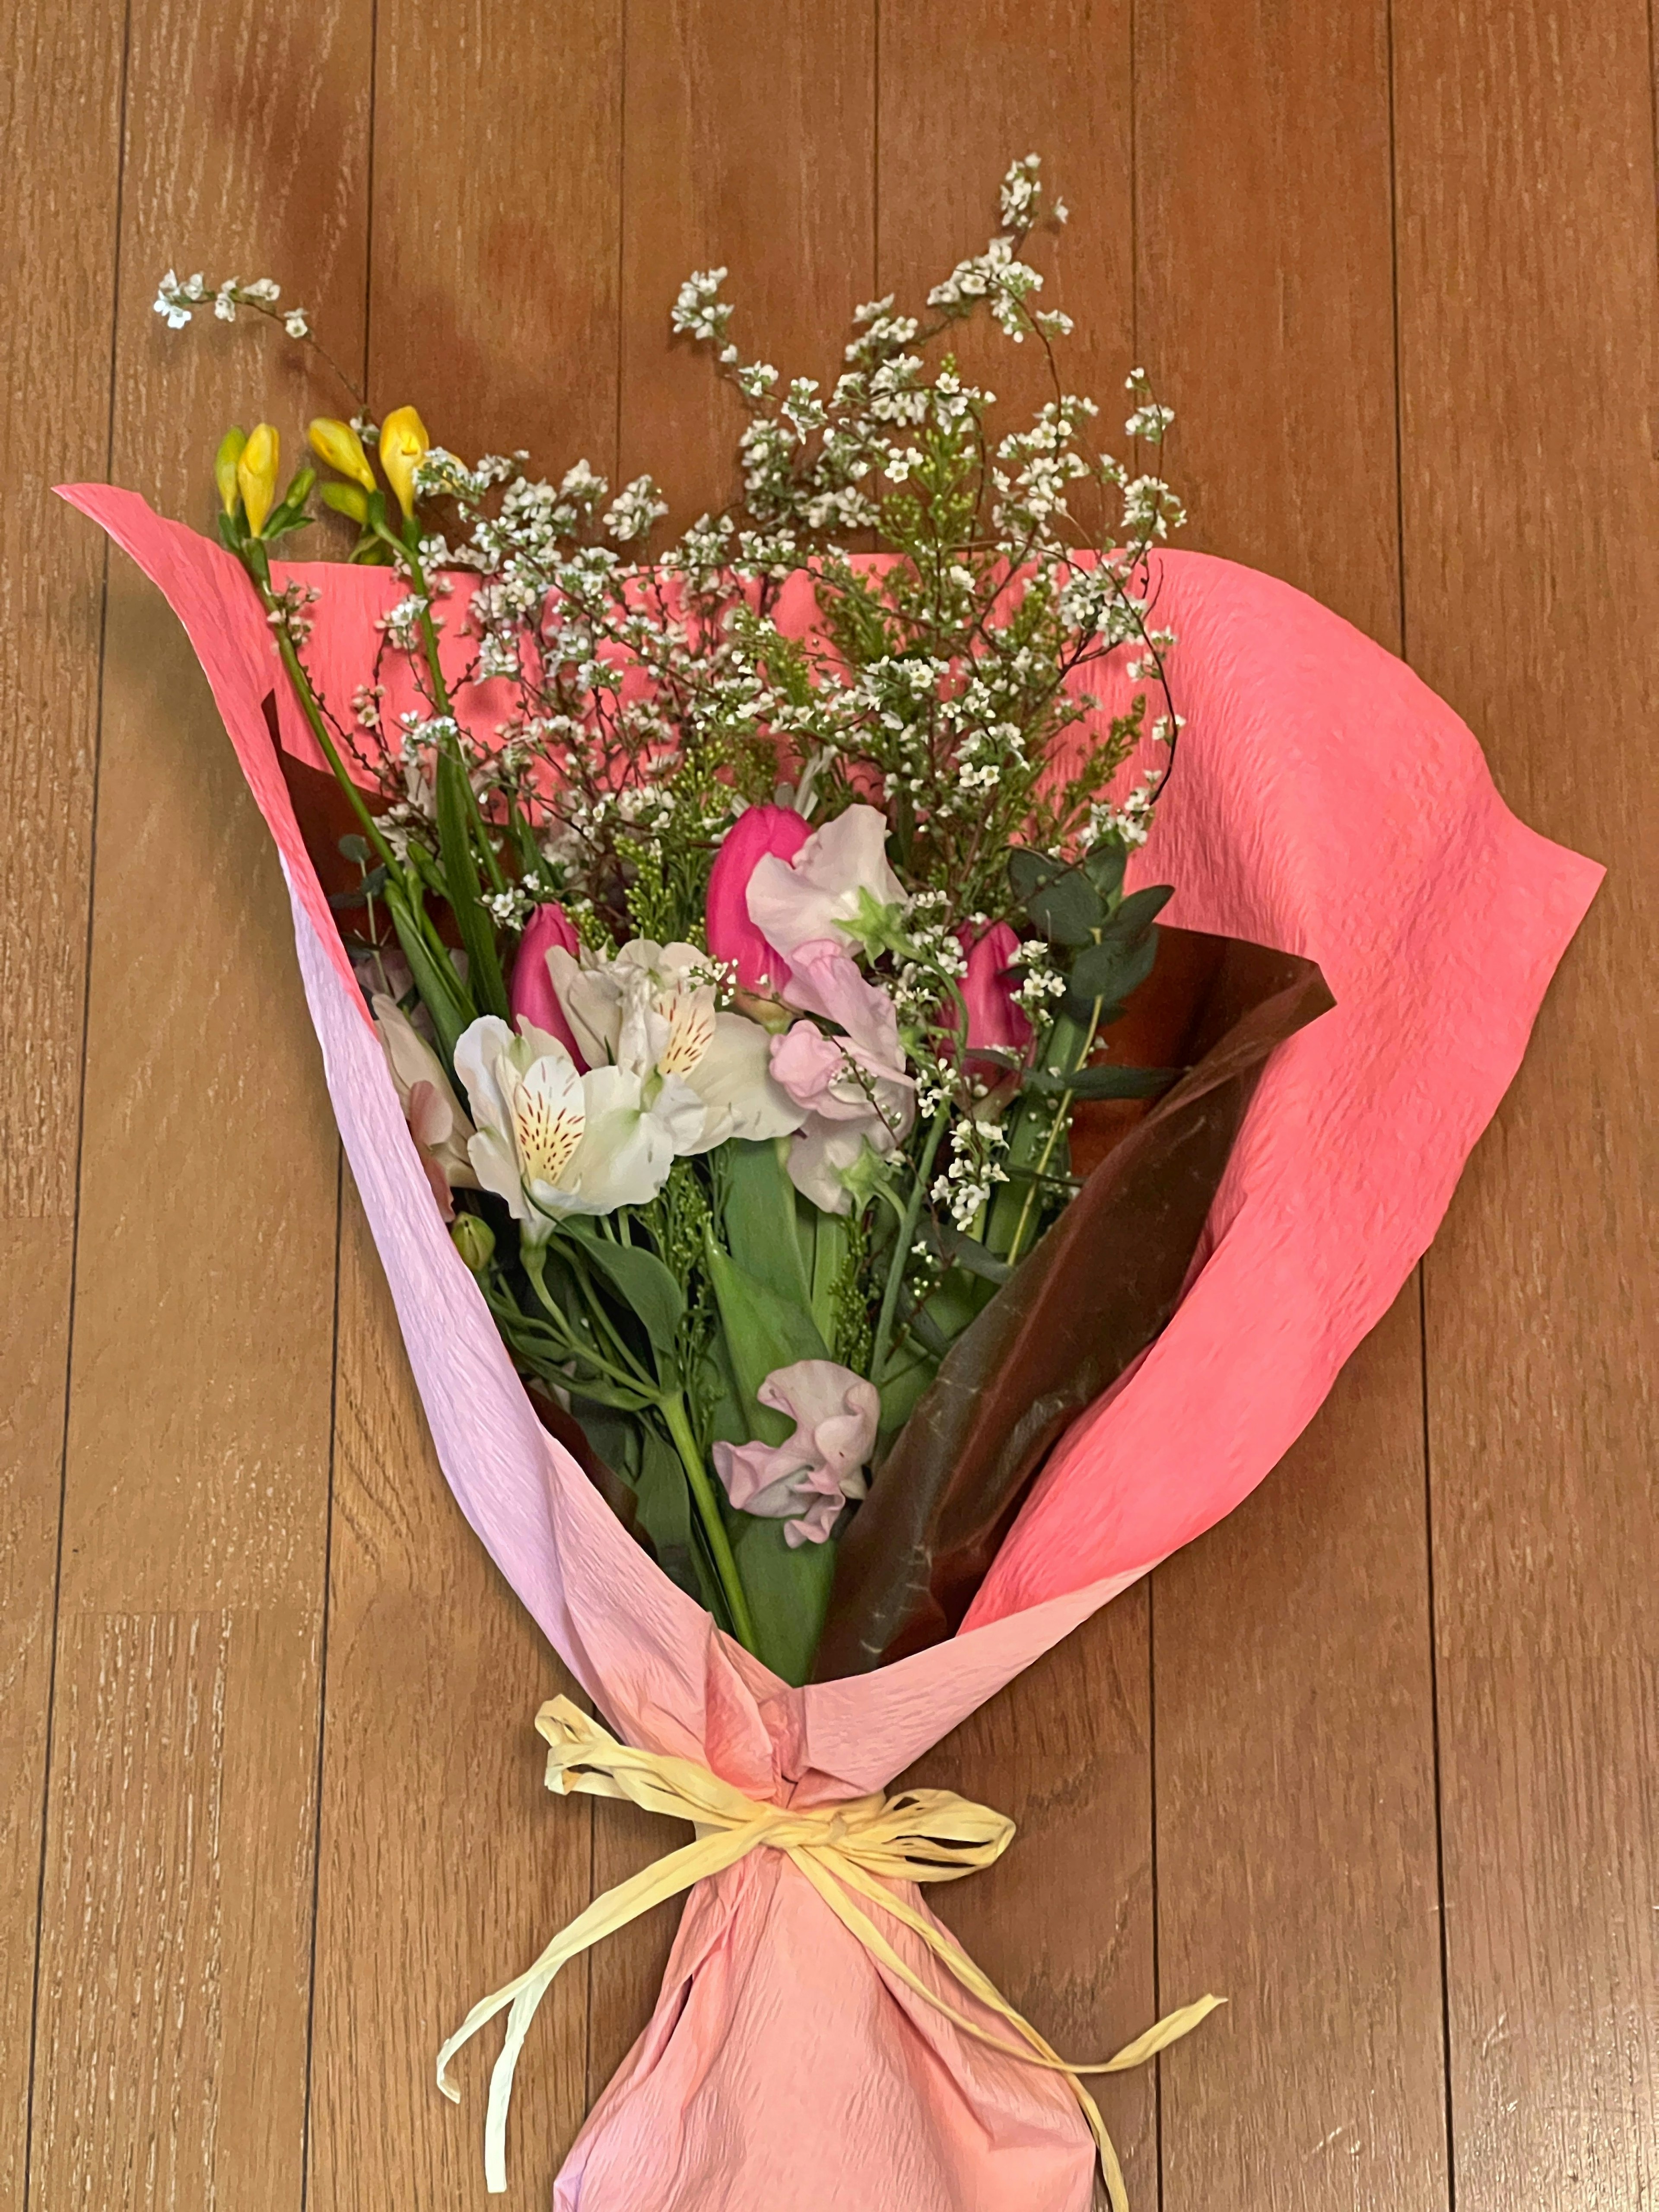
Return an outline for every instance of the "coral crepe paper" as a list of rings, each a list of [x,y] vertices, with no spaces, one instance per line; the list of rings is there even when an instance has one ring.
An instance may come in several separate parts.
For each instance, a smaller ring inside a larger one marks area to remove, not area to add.
[[[1464,1161],[1516,1069],[1546,985],[1602,872],[1519,824],[1499,800],[1473,735],[1401,663],[1293,588],[1243,568],[1194,554],[1156,556],[1158,617],[1177,634],[1171,680],[1188,727],[1139,879],[1174,882],[1170,923],[1304,953],[1320,964],[1337,1006],[1274,1054],[1215,1200],[1196,1273],[1172,1322],[1121,1386],[1073,1427],[1033,1492],[957,1638],[870,1674],[793,1690],[731,1643],[628,1535],[533,1413],[474,1282],[448,1241],[296,823],[263,709],[275,691],[283,747],[315,764],[253,592],[233,556],[120,490],[82,485],[64,495],[107,529],[161,587],[189,631],[288,874],[300,961],[342,1134],[386,1269],[443,1469],[471,1525],[562,1656],[623,1738],[701,1760],[750,1796],[817,1802],[880,1788],[1089,1613],[1229,1511],[1274,1465],[1318,1407],[1347,1354],[1384,1312],[1435,1231]],[[592,2113],[555,2190],[558,2212],[774,2212],[783,2203],[861,2212],[1086,2212],[1093,2148],[1066,2083],[975,2044],[879,1972],[786,1861],[762,1852],[690,1896],[654,2019]],[[278,564],[324,586],[310,657],[329,696],[343,703],[373,657],[373,620],[401,587],[385,571]],[[465,2124],[482,2128],[482,2068],[468,2075]],[[899,1938],[918,1973],[936,1978],[921,1946]],[[550,1850],[573,1835],[550,1804]],[[494,1980],[529,1962],[501,1957],[483,1969]],[[1202,2065],[1201,2037],[1172,2063]],[[454,1991],[456,2019],[481,1989]]]

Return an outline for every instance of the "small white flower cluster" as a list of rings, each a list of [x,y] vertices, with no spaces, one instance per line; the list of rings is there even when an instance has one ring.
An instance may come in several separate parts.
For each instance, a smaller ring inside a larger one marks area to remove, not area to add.
[[[282,321],[289,337],[302,340],[310,335],[307,312],[294,307],[277,314],[280,288],[272,279],[264,278],[244,284],[234,276],[211,287],[200,270],[183,280],[170,268],[161,278],[153,310],[165,319],[170,329],[179,330],[191,320],[194,309],[211,302],[216,319],[234,323],[239,307],[250,307]]]
[[[426,597],[413,592],[407,594],[375,619],[374,627],[384,634],[390,643],[402,651],[413,652],[419,642],[421,617],[428,611],[430,602]]]
[[[622,489],[603,517],[603,526],[615,541],[623,544],[647,535],[655,524],[667,515],[669,507],[649,475],[642,475]]]
[[[513,883],[500,893],[486,896],[483,902],[499,927],[514,935],[520,934],[534,908],[534,902],[521,883]]]
[[[682,285],[670,315],[672,331],[705,342],[723,340],[733,309],[720,301],[720,289],[730,271],[724,266],[710,270],[693,272]]]
[[[1003,1124],[964,1115],[952,1123],[950,1133],[951,1157],[945,1171],[935,1179],[929,1195],[934,1204],[945,1208],[958,1231],[970,1231],[996,1188],[1009,1179],[996,1155],[1007,1146],[1007,1132]]]
[[[307,642],[313,627],[307,610],[319,600],[321,594],[318,587],[304,586],[293,580],[286,584],[266,615],[267,623],[277,634],[285,637],[296,650]]]

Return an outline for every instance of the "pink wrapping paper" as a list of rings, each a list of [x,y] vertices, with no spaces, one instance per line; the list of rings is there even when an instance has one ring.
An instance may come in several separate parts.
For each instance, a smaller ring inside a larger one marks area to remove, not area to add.
[[[1178,634],[1172,678],[1188,727],[1143,874],[1176,884],[1169,921],[1307,954],[1322,967],[1337,1007],[1277,1052],[1259,1087],[1207,1224],[1200,1265],[1171,1324],[1124,1382],[1078,1424],[1052,1459],[956,1638],[867,1676],[793,1690],[728,1640],[627,1536],[570,1458],[540,1428],[471,1278],[447,1240],[296,823],[261,709],[274,690],[288,745],[311,757],[252,590],[234,557],[123,491],[83,485],[64,494],[134,556],[184,621],[284,863],[303,977],[340,1128],[389,1280],[443,1469],[472,1527],[602,1714],[631,1743],[699,1759],[753,1797],[821,1802],[880,1788],[1087,1615],[1231,1510],[1282,1456],[1429,1243],[1469,1151],[1516,1070],[1547,982],[1602,872],[1518,823],[1499,800],[1472,734],[1403,665],[1303,594],[1257,573],[1194,554],[1158,556],[1158,616]],[[774,2212],[783,2204],[859,2212],[1085,2212],[1093,2148],[1066,2085],[969,2040],[875,1966],[787,1862],[760,1853],[690,1895],[654,2019],[590,2117],[555,2189],[557,2212]],[[278,564],[325,589],[311,657],[330,693],[347,698],[368,654],[368,622],[400,589],[386,572]],[[482,2127],[482,2068],[473,2066],[461,2124]],[[900,1934],[904,1955],[955,2003],[919,1945]],[[1202,2037],[1173,2063],[1202,2065]],[[455,1991],[457,2019],[479,1990]]]

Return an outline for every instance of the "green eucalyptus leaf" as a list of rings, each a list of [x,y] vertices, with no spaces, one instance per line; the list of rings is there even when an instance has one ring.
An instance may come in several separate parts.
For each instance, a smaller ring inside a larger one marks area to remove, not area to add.
[[[1066,870],[1037,889],[1026,902],[1026,910],[1033,924],[1050,942],[1070,946],[1086,946],[1107,918],[1104,902],[1082,870]]]
[[[1007,854],[1006,870],[1012,891],[1016,899],[1023,907],[1061,870],[1061,865],[1048,855],[1028,848],[1013,848]]]
[[[1097,845],[1082,864],[1092,884],[1103,898],[1110,899],[1121,890],[1128,856],[1127,848],[1114,840]]]
[[[1028,1079],[1028,1088],[1047,1097],[1070,1095],[1079,1100],[1138,1099],[1158,1097],[1178,1080],[1182,1070],[1162,1068],[1149,1069],[1111,1065],[1086,1066],[1066,1076],[1054,1076],[1041,1071]]]
[[[1146,886],[1124,898],[1112,915],[1103,933],[1110,938],[1125,939],[1134,936],[1149,926],[1174,895],[1174,885]]]

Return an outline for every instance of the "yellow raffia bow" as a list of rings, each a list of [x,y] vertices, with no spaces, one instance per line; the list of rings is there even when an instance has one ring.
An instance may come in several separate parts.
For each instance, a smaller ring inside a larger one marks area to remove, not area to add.
[[[1113,2212],[1128,2212],[1122,2172],[1100,2112],[1079,2076],[1133,2069],[1193,2029],[1224,2000],[1210,1995],[1170,2013],[1106,2062],[1077,2065],[1060,2058],[951,1938],[885,1884],[951,1881],[993,1864],[1013,1838],[1012,1820],[947,1791],[915,1790],[802,1808],[756,1802],[695,1762],[629,1748],[562,1696],[543,1705],[535,1726],[549,1744],[548,1789],[629,1800],[647,1810],[696,1824],[698,1837],[595,1899],[557,1936],[528,1971],[477,2005],[438,2054],[438,2085],[447,2097],[460,2100],[448,2069],[454,2053],[500,2011],[510,2007],[505,2039],[491,2077],[485,2130],[486,2185],[491,2194],[506,2191],[505,2124],[516,2061],[534,2013],[557,1972],[572,1959],[658,1905],[764,1847],[783,1851],[875,1961],[968,2035],[1012,2058],[1066,2076],[1096,2142]],[[968,1992],[1011,2025],[1021,2043],[994,2034],[944,2001],[917,1975],[849,1893],[864,1897],[916,1935]]]

